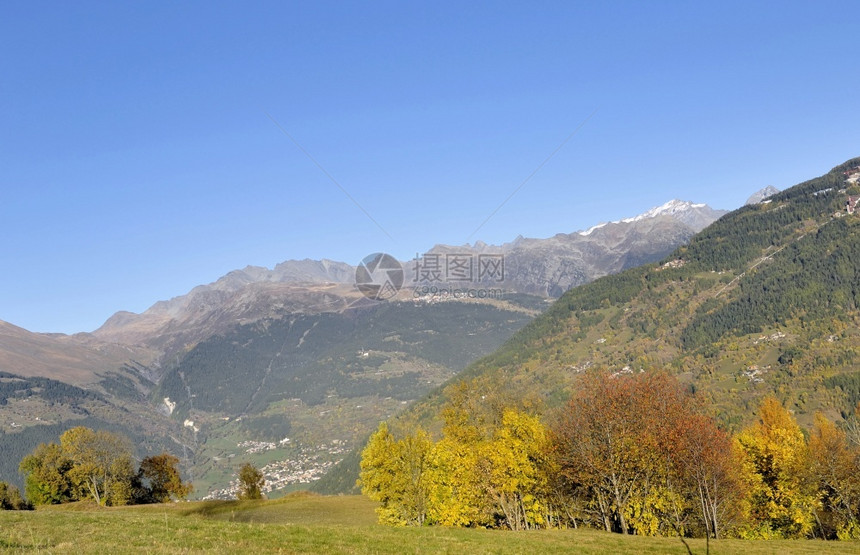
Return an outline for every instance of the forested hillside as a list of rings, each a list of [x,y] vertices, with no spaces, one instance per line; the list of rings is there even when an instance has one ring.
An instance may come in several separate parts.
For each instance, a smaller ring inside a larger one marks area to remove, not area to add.
[[[0,460],[0,480],[20,486],[24,484],[17,468],[23,457],[41,443],[53,442],[62,432],[75,425],[129,434],[139,452],[167,450],[181,451],[180,436],[170,434],[167,420],[148,413],[143,395],[135,389],[128,378],[119,374],[110,374],[98,385],[110,394],[102,393],[94,387],[86,389],[48,378],[19,376],[0,371],[0,405],[8,419],[0,427],[0,445],[4,446]]]
[[[770,391],[791,404],[806,423],[812,411],[819,408],[838,414],[851,408],[850,396],[831,378],[853,372],[860,341],[856,323],[860,320],[860,218],[845,213],[846,198],[857,191],[845,187],[845,173],[858,166],[860,159],[854,159],[817,178],[783,191],[765,203],[743,207],[717,221],[661,263],[630,270],[570,291],[493,355],[480,360],[466,372],[469,377],[496,381],[512,380],[552,401],[573,375],[588,367],[604,367],[619,373],[668,368],[711,397],[725,420],[739,423],[760,398]]]
[[[191,469],[199,496],[231,497],[229,486],[236,456],[249,457],[266,471],[272,488],[298,487],[318,477],[366,437],[379,420],[395,415],[398,410],[450,379],[472,361],[493,350],[534,317],[543,300],[525,295],[512,295],[501,302],[417,301],[380,303],[336,313],[293,314],[234,327],[229,332],[209,338],[188,351],[170,367],[152,395],[152,402],[194,434],[194,463]]]
[[[845,213],[847,197],[860,193],[845,177],[859,171],[860,157],[844,163],[823,176],[794,186],[759,204],[746,206],[723,217],[659,263],[636,268],[572,289],[493,354],[474,363],[454,381],[465,382],[478,398],[494,391],[538,401],[547,414],[559,408],[570,396],[575,378],[587,370],[600,369],[619,374],[668,370],[694,391],[727,431],[733,432],[752,422],[761,399],[771,394],[792,411],[803,426],[810,427],[814,411],[820,410],[835,421],[851,413],[858,399],[856,362],[860,351],[860,216]],[[392,423],[393,429],[416,421],[431,429],[440,429],[440,408],[449,395],[441,389]],[[343,466],[321,484],[349,483]]]
[[[163,379],[156,392],[157,398],[167,397],[176,402],[178,414],[187,414],[191,408],[234,415],[259,412],[274,400],[296,398],[309,405],[320,405],[328,395],[349,398],[377,395],[403,400],[415,399],[423,389],[420,371],[391,371],[389,362],[395,355],[456,370],[494,346],[529,320],[529,313],[502,309],[489,305],[450,302],[428,307],[407,303],[375,306],[343,313],[301,314],[237,327],[228,334],[209,338],[187,354]]]

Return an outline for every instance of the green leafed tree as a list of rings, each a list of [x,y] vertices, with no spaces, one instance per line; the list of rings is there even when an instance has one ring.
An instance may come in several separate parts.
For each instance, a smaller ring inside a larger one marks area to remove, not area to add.
[[[19,471],[25,475],[25,492],[29,501],[37,505],[58,504],[67,502],[77,499],[69,474],[74,464],[59,445],[51,443],[52,444],[41,444],[30,454],[23,458],[19,466]]]
[[[239,487],[237,498],[241,500],[259,499],[263,498],[262,489],[265,484],[264,474],[250,463],[246,463],[241,466],[238,473]]]
[[[0,510],[27,510],[32,509],[32,506],[22,497],[18,488],[5,482],[0,481]]]

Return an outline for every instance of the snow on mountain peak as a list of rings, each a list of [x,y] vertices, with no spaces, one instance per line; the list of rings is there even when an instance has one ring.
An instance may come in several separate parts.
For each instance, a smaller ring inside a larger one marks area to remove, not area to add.
[[[615,224],[622,223],[630,223],[666,215],[674,215],[692,210],[706,207],[706,204],[700,203],[696,204],[689,201],[685,201],[673,199],[660,206],[655,207],[643,213],[636,216],[611,222],[604,222],[596,225],[584,231],[578,233],[583,236],[588,236],[594,231],[611,223]]]

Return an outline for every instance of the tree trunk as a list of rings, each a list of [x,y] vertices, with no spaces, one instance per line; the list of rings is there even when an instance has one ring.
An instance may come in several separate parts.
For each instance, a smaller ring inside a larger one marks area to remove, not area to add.
[[[624,508],[623,498],[617,484],[615,476],[612,477],[616,508],[619,524],[623,534],[627,535],[629,533],[627,524],[623,514],[623,506]]]
[[[610,517],[607,504],[604,496],[602,491],[597,491],[598,502],[601,514],[605,529],[606,532],[611,532],[611,526]]]
[[[716,478],[714,478],[714,484],[713,491],[707,487],[707,481],[706,484],[706,496],[709,503],[712,521],[712,526],[714,537],[714,539],[720,539],[719,535],[718,512],[717,512],[719,503],[716,492],[717,490]]]
[[[711,531],[711,519],[708,508],[708,505],[705,500],[705,496],[703,487],[700,481],[698,486],[700,501],[703,517],[703,521],[705,525],[706,531],[706,538],[710,537]]]
[[[93,496],[97,503],[97,504],[101,505],[101,498],[98,487],[98,483],[94,477],[90,477],[87,481],[88,488]]]

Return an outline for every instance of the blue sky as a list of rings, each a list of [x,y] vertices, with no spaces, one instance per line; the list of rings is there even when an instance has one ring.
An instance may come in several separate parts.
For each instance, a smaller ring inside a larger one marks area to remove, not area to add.
[[[766,184],[785,188],[860,154],[858,3],[542,2],[71,2],[5,1],[0,9],[0,318],[38,332],[91,331],[117,310],[139,311],[247,264],[271,267],[284,259],[327,258],[355,263],[368,253],[385,250],[405,260],[437,243],[460,244],[580,125],[566,145],[471,238],[499,244],[518,236],[545,237],[636,214],[675,197],[732,209]],[[292,135],[391,236],[385,234],[275,125],[267,113]]]

